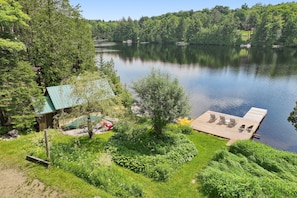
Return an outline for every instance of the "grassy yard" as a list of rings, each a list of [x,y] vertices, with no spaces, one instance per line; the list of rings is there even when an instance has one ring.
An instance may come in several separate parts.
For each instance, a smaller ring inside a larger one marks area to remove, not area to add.
[[[26,174],[30,178],[37,178],[46,185],[59,192],[67,197],[93,197],[97,196],[104,197],[112,197],[111,195],[100,189],[88,183],[71,173],[54,166],[52,166],[48,169],[25,160],[25,156],[31,153],[35,148],[38,149],[37,144],[43,144],[43,133],[35,133],[33,134],[26,135],[14,140],[8,141],[0,141],[0,167],[8,167],[20,170]],[[195,133],[186,136],[195,144],[199,154],[191,161],[183,165],[173,174],[167,182],[157,182],[140,174],[137,174],[127,169],[114,165],[113,166],[127,179],[137,183],[143,190],[147,198],[148,197],[204,197],[199,191],[200,185],[196,178],[199,171],[206,166],[217,150],[225,147],[226,141],[218,138],[201,133]],[[103,148],[108,140],[113,134],[112,132],[108,132],[108,133],[97,135],[91,140],[86,137],[79,138],[84,147],[89,147],[89,150],[99,151],[103,151]],[[60,134],[56,131],[50,131],[50,136],[51,144],[66,143],[75,139],[74,137],[67,136]],[[42,150],[33,152],[41,153],[45,153],[45,151]],[[40,156],[45,156],[44,154]]]

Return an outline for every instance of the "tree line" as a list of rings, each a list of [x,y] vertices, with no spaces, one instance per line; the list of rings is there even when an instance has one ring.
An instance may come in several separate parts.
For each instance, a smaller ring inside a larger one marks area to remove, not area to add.
[[[107,39],[111,41],[119,42],[130,39],[134,42],[173,43],[180,41],[188,42],[192,44],[213,45],[237,45],[245,43],[250,43],[254,46],[269,47],[273,45],[297,47],[297,15],[295,11],[297,8],[297,3],[291,2],[289,3],[283,3],[276,5],[263,5],[259,3],[249,8],[246,3],[237,9],[231,9],[226,6],[216,6],[211,9],[205,9],[198,11],[182,11],[174,13],[168,13],[160,16],[152,17],[142,17],[138,20],[133,20],[129,17],[116,21],[88,20],[92,27],[92,36],[96,39]]]

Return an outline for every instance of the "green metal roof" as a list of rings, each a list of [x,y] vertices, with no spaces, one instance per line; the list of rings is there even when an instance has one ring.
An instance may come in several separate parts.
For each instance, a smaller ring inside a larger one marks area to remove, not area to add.
[[[50,98],[48,97],[50,96],[44,96],[44,104],[42,109],[38,110],[36,109],[38,108],[35,108],[35,112],[40,115],[45,114],[51,113],[55,112],[55,109],[52,103]]]
[[[46,89],[48,94],[51,99],[55,109],[57,110],[67,108],[78,105],[74,98],[72,97],[71,96],[72,89],[71,85],[60,85],[62,86],[57,86],[47,87]]]
[[[44,106],[42,111],[37,113],[41,115],[53,112],[57,111],[56,110],[68,108],[80,105],[84,103],[85,102],[83,99],[76,97],[72,94],[73,90],[73,85],[61,85],[59,86],[54,86],[48,87],[46,88],[48,96],[46,96],[46,98]],[[113,96],[114,96],[114,94],[107,80],[98,80],[90,82],[89,86],[85,87],[86,92],[85,94],[89,95],[99,90],[104,90],[104,96],[103,94],[101,98],[98,98],[98,100],[102,100],[107,99]]]

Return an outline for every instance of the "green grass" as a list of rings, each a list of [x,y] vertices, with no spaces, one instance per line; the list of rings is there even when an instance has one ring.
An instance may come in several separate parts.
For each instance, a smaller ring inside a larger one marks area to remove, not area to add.
[[[35,133],[23,136],[15,140],[9,141],[0,141],[0,166],[13,167],[25,171],[28,176],[33,178],[37,178],[48,186],[63,193],[68,197],[93,197],[97,196],[106,197],[112,197],[110,194],[86,182],[73,174],[62,169],[52,166],[48,169],[25,160],[26,154],[33,154],[45,159],[45,151],[38,149],[43,143],[43,133]],[[177,171],[173,173],[167,182],[157,182],[140,174],[135,173],[127,169],[113,165],[121,175],[130,181],[137,183],[143,190],[147,197],[203,197],[203,194],[199,192],[201,185],[197,179],[197,173],[207,165],[218,149],[225,148],[226,141],[215,137],[200,133],[195,133],[186,136],[195,144],[198,151],[198,155],[194,157],[192,161],[182,165]],[[92,152],[98,152],[102,151],[107,141],[113,135],[112,131],[107,133],[96,136],[91,140],[86,137],[79,137],[81,146],[86,148]],[[54,131],[50,131],[49,136],[52,144],[64,143],[68,143],[75,140],[76,138],[59,134]]]
[[[203,182],[203,190],[211,197],[240,197],[244,198],[257,196],[258,197],[297,197],[297,154],[288,152],[275,150],[268,146],[263,144],[250,141],[239,141],[230,146],[229,150],[222,150],[216,153],[216,154],[208,167],[199,173],[199,177]]]
[[[113,197],[104,191],[93,186],[89,184],[83,180],[68,172],[66,172],[61,169],[52,166],[48,168],[29,162],[25,160],[26,155],[32,151],[32,146],[35,144],[31,142],[35,139],[42,139],[44,133],[36,133],[32,134],[26,135],[14,140],[8,141],[0,141],[0,167],[14,168],[18,170],[22,171],[30,178],[36,178],[43,182],[47,186],[51,187],[52,189],[64,194],[68,197],[93,197],[97,196],[106,197]],[[72,137],[62,135],[58,135],[57,132],[51,131],[51,135],[56,137],[55,141],[61,142],[65,141],[69,141]],[[110,135],[106,135],[107,137]]]
[[[148,193],[149,197],[168,197],[169,194],[171,198],[172,197],[182,197],[186,198],[191,197],[203,197],[202,193],[199,193],[198,189],[200,188],[200,183],[196,180],[197,172],[199,172],[207,165],[214,155],[216,151],[226,147],[226,141],[206,134],[200,133],[194,133],[188,136],[190,140],[194,143],[198,151],[198,155],[191,161],[185,164],[170,178],[168,182],[162,183],[156,183],[158,182],[153,183],[154,189],[150,191],[148,187]],[[193,180],[196,183],[192,183]]]

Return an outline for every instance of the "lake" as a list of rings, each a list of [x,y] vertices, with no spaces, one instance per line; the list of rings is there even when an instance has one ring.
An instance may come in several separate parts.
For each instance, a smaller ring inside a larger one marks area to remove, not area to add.
[[[172,77],[176,77],[189,94],[192,107],[190,116],[194,119],[206,111],[211,110],[238,116],[243,116],[251,107],[255,107],[267,109],[268,113],[256,133],[260,135],[260,139],[253,139],[278,149],[297,152],[297,130],[287,120],[289,114],[293,109],[297,100],[297,49],[289,49],[285,48],[273,49],[255,49],[253,48],[247,49],[212,46],[178,46],[172,45],[134,44],[130,46],[123,44],[118,44],[113,46],[96,49],[98,53],[97,59],[102,52],[105,62],[113,58],[117,72],[121,79],[121,82],[129,87],[132,81],[138,80],[150,73],[153,67],[170,73]]]

